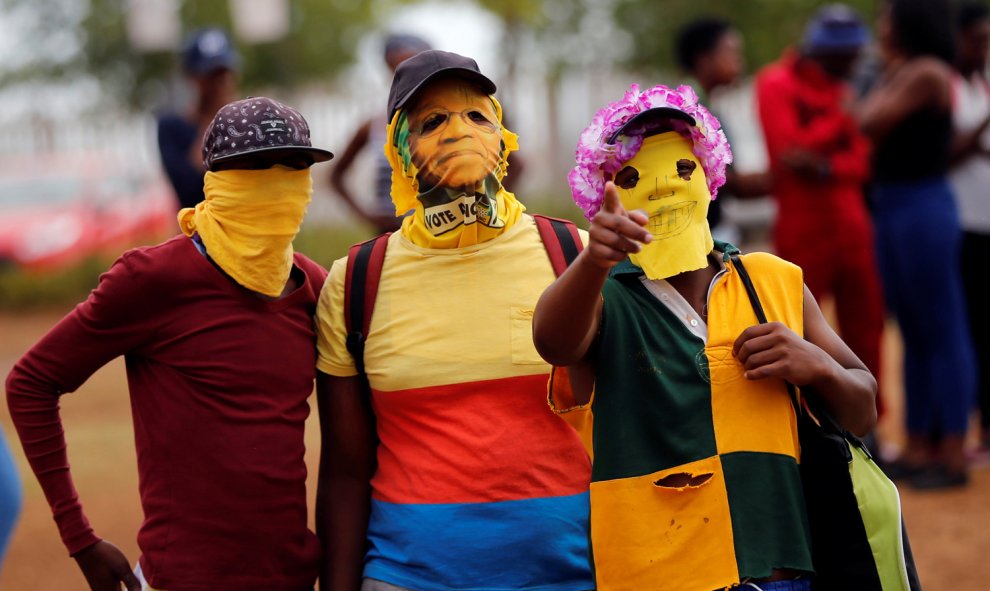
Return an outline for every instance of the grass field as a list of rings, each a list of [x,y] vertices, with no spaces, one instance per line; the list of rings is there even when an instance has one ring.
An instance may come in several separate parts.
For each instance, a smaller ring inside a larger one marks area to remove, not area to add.
[[[87,513],[97,533],[121,547],[132,561],[137,559],[135,536],[141,520],[131,421],[123,364],[119,359],[96,373],[80,390],[63,399],[62,412],[76,484]],[[902,490],[905,517],[925,591],[984,591],[990,578],[990,563],[984,558],[990,554],[990,468],[974,469],[972,484],[966,489],[950,492],[920,493],[907,489]],[[86,585],[74,562],[68,557],[58,537],[46,501],[27,467],[4,404],[0,421],[21,470],[26,503],[0,577],[0,591],[85,591]],[[78,300],[76,296],[57,304],[55,297],[43,307],[31,306],[15,311],[0,311],[0,375],[5,376],[15,361]],[[878,430],[885,441],[895,445],[902,441],[899,342],[895,328],[890,327],[885,345],[885,382],[889,410]],[[326,264],[344,252],[346,246],[364,237],[361,230],[315,229],[302,234],[297,249]],[[315,410],[306,426],[307,462],[310,467],[310,496],[312,508],[313,482],[319,451]]]

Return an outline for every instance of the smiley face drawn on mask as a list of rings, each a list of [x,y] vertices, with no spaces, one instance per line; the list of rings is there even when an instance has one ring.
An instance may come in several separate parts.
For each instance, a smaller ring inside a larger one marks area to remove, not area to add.
[[[619,189],[620,200],[626,210],[638,209],[648,216],[647,228],[655,239],[638,252],[629,254],[632,263],[640,267],[649,279],[661,279],[705,266],[713,244],[707,218],[708,207],[711,199],[704,170],[694,153],[691,140],[676,130],[645,137],[639,151],[615,176],[614,181]]]
[[[648,229],[656,240],[670,238],[681,233],[693,223],[699,222],[706,217],[710,196],[703,174],[697,174],[700,164],[692,153],[690,141],[676,132],[668,132],[647,138],[639,152],[615,175],[614,182],[620,189],[620,196],[626,209],[640,209],[649,216]]]

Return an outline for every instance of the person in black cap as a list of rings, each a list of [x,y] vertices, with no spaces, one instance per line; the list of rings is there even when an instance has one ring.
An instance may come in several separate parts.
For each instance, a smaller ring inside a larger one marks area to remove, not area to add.
[[[809,390],[802,395],[824,405],[846,429],[862,435],[875,424],[875,378],[829,326],[795,265],[767,253],[741,255],[736,247],[712,238],[706,216],[708,204],[723,185],[732,154],[718,121],[700,104],[691,87],[654,87],[641,92],[635,84],[624,97],[600,110],[580,137],[575,167],[569,177],[573,196],[591,223],[588,246],[540,298],[533,317],[533,338],[542,357],[555,366],[549,386],[551,405],[562,414],[591,410],[594,463],[591,487],[591,536],[598,590],[647,589],[659,591],[711,591],[715,589],[771,589],[775,591],[811,591],[814,567],[799,464],[800,444],[787,382]],[[743,279],[743,260],[771,322],[759,323]]]
[[[431,49],[404,61],[396,70],[389,96],[385,150],[392,167],[391,193],[396,215],[404,216],[399,231],[370,243],[385,249],[368,329],[362,353],[353,348],[345,317],[357,304],[344,294],[359,273],[345,258],[334,262],[318,308],[318,387],[330,393],[323,451],[331,472],[327,514],[318,516],[318,526],[334,534],[325,565],[331,589],[378,591],[401,589],[480,589],[570,591],[594,589],[587,537],[589,458],[576,432],[546,407],[547,366],[537,355],[531,339],[531,314],[539,295],[555,276],[536,221],[503,185],[509,152],[517,149],[517,137],[504,126],[494,83],[480,72],[474,59]],[[571,247],[584,237],[574,229]]]
[[[847,81],[863,47],[869,42],[869,31],[857,13],[846,5],[832,4],[820,8],[809,21],[799,47],[759,72],[756,81],[756,93],[767,153],[774,179],[773,194],[778,207],[773,233],[773,252],[803,268],[806,283],[819,302],[830,298],[834,304],[838,327],[844,339],[877,377],[881,375],[881,347],[886,320],[875,250],[873,225],[862,189],[870,177],[870,144],[848,107],[853,93]]]
[[[291,248],[312,194],[311,164],[330,160],[332,153],[311,146],[307,122],[296,110],[269,98],[256,97],[230,103],[215,114],[202,144],[206,199],[178,215],[183,233],[161,244],[126,251],[101,278],[96,289],[15,364],[7,379],[6,390],[11,416],[29,462],[51,506],[63,541],[93,590],[126,589],[239,589],[259,591],[311,591],[318,575],[322,544],[308,528],[304,431],[315,374],[313,311],[327,271]],[[142,554],[134,571],[120,550],[93,532],[73,487],[59,412],[61,396],[75,390],[102,366],[121,355],[127,362],[144,519],[136,538]]]
[[[383,152],[385,141],[384,128],[379,122],[381,118],[377,116],[367,120],[357,129],[344,150],[331,168],[329,179],[330,186],[359,217],[373,227],[377,234],[398,229],[400,221],[394,216],[390,197],[391,167]],[[361,199],[356,198],[348,184],[348,176],[357,157],[368,146],[374,151],[374,184],[370,187],[373,191],[371,207],[361,204]],[[391,75],[401,62],[422,51],[430,49],[429,43],[420,37],[406,33],[398,33],[387,36],[384,46],[384,60]]]
[[[194,206],[203,199],[203,168],[199,153],[201,139],[207,126],[218,109],[235,98],[237,85],[236,77],[240,67],[240,59],[225,31],[219,28],[212,27],[197,31],[188,38],[180,54],[182,72],[195,90],[195,97],[190,109],[184,113],[166,112],[157,117],[157,133],[159,152],[164,169],[177,197],[180,208]]]

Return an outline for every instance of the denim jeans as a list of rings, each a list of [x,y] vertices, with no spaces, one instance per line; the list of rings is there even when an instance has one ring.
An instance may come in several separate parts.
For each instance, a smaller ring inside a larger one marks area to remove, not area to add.
[[[800,579],[775,581],[771,582],[752,582],[744,584],[739,587],[739,591],[811,591],[811,580],[807,578]]]
[[[2,429],[0,429],[0,565],[1,567],[15,526],[20,514],[22,503],[22,490],[17,468],[6,442]]]

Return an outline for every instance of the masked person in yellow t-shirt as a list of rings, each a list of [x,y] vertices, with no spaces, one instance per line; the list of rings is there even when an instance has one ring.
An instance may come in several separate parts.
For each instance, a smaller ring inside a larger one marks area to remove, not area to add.
[[[738,586],[779,591],[808,591],[813,564],[799,468],[796,420],[785,382],[813,387],[827,408],[851,431],[864,434],[875,422],[876,381],[866,368],[829,327],[795,266],[765,252],[741,256],[757,285],[761,301],[773,323],[759,324],[738,270],[735,247],[712,239],[706,216],[708,205],[725,179],[725,168],[733,156],[715,118],[700,104],[690,87],[640,89],[635,84],[624,97],[599,111],[578,142],[577,165],[569,178],[575,199],[591,222],[588,247],[543,295],[534,315],[534,339],[542,356],[558,368],[551,382],[552,402],[561,413],[590,406],[593,416],[591,506],[591,537],[599,590],[710,591]]]
[[[360,360],[349,349],[345,317],[347,258],[334,262],[317,312],[319,387],[330,393],[323,450],[332,479],[326,492],[328,512],[318,516],[318,527],[334,533],[325,564],[330,589],[375,591],[479,589],[573,591],[594,589],[587,536],[589,460],[578,435],[552,413],[545,402],[549,367],[533,348],[531,318],[538,297],[555,276],[535,220],[504,186],[509,152],[517,149],[517,137],[504,126],[495,86],[469,57],[431,49],[406,60],[396,70],[389,97],[385,152],[392,166],[391,197],[402,228],[388,238],[377,294]],[[362,360],[369,390],[357,369]]]

